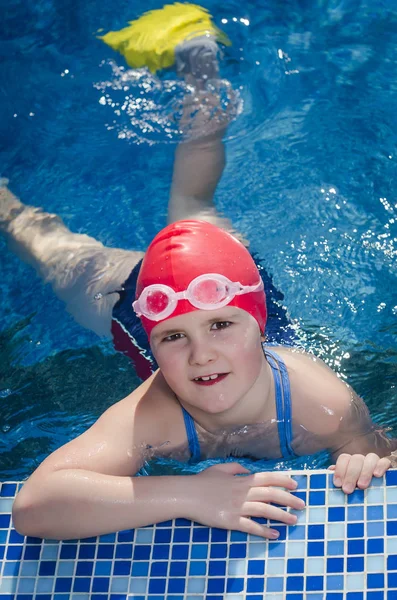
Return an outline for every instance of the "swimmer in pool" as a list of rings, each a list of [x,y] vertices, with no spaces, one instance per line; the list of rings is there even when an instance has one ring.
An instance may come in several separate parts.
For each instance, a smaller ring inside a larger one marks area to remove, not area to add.
[[[13,516],[15,528],[26,535],[60,539],[82,538],[183,517],[210,526],[232,529],[275,539],[279,532],[251,519],[256,516],[294,525],[297,516],[273,504],[300,510],[305,504],[292,494],[296,484],[288,475],[277,472],[251,474],[237,462],[216,465],[188,478],[181,476],[133,477],[151,457],[170,457],[192,462],[213,457],[289,458],[328,449],[334,458],[334,482],[349,494],[357,486],[367,489],[373,476],[382,476],[389,467],[397,442],[372,423],[364,402],[319,359],[287,347],[267,347],[264,336],[268,314],[264,287],[257,267],[247,248],[230,232],[232,227],[217,214],[211,200],[224,165],[223,128],[193,141],[181,143],[177,151],[169,210],[169,225],[155,237],[145,254],[108,249],[89,237],[70,233],[58,218],[22,204],[5,187],[2,191],[3,226],[11,244],[52,286],[79,320],[99,333],[119,332],[120,347],[129,343],[146,357],[146,350],[134,334],[139,325],[151,349],[150,377],[127,397],[108,409],[89,430],[50,455],[29,478],[14,503]],[[191,80],[199,79],[204,68],[217,73],[217,45],[189,40],[189,48],[183,64]]]

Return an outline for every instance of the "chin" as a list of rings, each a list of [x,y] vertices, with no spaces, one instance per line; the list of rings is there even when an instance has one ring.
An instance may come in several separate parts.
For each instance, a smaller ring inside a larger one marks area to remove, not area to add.
[[[239,397],[236,398],[234,393],[232,399],[229,394],[225,394],[223,399],[216,398],[205,400],[207,401],[203,402],[203,398],[197,398],[197,403],[195,402],[195,406],[200,409],[204,411],[208,414],[215,415],[219,415],[228,411],[234,408],[239,401]]]

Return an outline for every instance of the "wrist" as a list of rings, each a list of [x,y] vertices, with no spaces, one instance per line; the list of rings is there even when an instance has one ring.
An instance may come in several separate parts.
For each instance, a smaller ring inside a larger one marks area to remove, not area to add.
[[[193,510],[193,506],[195,502],[195,493],[194,476],[185,476],[162,476],[156,477],[156,483],[155,494],[145,495],[152,507],[153,513],[159,515],[155,522],[180,518],[184,518],[192,520]],[[149,486],[154,477],[148,477],[143,479],[146,479]]]

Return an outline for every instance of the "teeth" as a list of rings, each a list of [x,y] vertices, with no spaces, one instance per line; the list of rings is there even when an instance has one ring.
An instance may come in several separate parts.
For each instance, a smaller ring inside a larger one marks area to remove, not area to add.
[[[195,381],[206,381],[213,380],[219,377],[218,376],[217,374],[213,374],[215,375],[199,377],[195,378]]]

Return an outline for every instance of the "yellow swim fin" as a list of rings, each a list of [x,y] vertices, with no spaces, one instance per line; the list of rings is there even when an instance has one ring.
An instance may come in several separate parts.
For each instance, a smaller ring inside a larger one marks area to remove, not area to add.
[[[171,5],[167,5],[160,9],[148,11],[136,20],[130,21],[128,26],[118,31],[111,31],[103,36],[98,36],[113,49],[121,53],[125,58],[128,65],[135,68],[147,66],[152,73],[171,66],[175,63],[175,48],[185,40],[205,35],[213,36],[218,42],[224,45],[232,45],[226,34],[213,24],[210,13],[206,9],[194,4],[185,4],[177,2]]]

